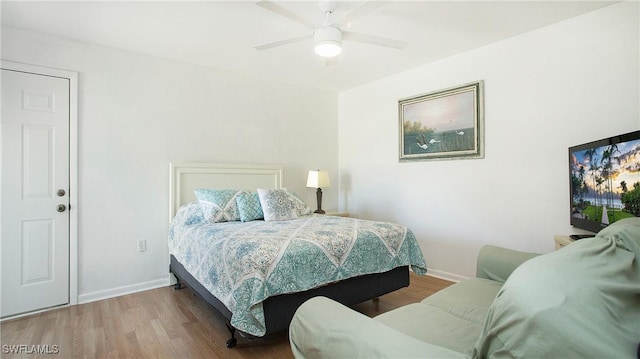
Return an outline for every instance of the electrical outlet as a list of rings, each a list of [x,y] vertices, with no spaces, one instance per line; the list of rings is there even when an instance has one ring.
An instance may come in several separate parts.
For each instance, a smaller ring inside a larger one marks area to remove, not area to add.
[[[147,244],[146,240],[139,240],[138,243],[138,250],[139,252],[143,252],[147,250]]]

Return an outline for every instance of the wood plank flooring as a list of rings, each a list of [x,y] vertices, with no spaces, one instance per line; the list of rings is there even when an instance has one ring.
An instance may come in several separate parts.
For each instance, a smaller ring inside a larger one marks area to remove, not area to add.
[[[249,339],[238,336],[238,345],[232,349],[227,349],[225,343],[230,336],[221,317],[207,306],[199,297],[194,296],[189,288],[176,291],[170,286],[119,297],[50,311],[0,323],[0,357],[5,358],[230,358],[292,358],[287,332],[269,338]],[[410,286],[381,297],[377,300],[358,304],[353,308],[367,315],[374,316],[406,304],[417,302],[429,295],[452,284],[448,281],[428,276],[421,277],[411,274]],[[38,349],[46,354],[38,354]]]

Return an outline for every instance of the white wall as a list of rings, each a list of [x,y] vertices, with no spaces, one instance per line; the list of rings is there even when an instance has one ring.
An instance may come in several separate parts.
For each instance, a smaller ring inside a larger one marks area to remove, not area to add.
[[[609,7],[384,79],[340,93],[339,162],[341,178],[340,208],[363,218],[393,221],[407,225],[416,234],[432,273],[454,277],[475,276],[475,259],[480,246],[489,243],[527,251],[548,252],[554,249],[553,235],[573,232],[569,222],[569,189],[567,148],[573,145],[640,129],[639,2],[628,2]],[[485,159],[398,163],[398,99],[471,82],[485,80]]]
[[[79,72],[79,180],[79,298],[81,302],[166,283],[168,278],[167,228],[169,164],[170,160],[228,163],[283,164],[285,173],[284,184],[302,196],[311,207],[315,207],[315,190],[305,188],[307,171],[316,168],[326,169],[337,178],[337,125],[338,121],[337,94],[323,91],[271,82],[216,70],[2,27],[2,59]],[[337,209],[337,191],[325,190],[323,209]],[[136,250],[138,239],[147,239],[148,251],[141,253]]]
[[[167,277],[168,162],[172,160],[236,163],[273,163],[285,165],[285,185],[299,193],[312,207],[315,202],[314,191],[304,187],[307,169],[322,168],[340,174],[340,198],[336,186],[325,190],[324,209],[343,209],[363,218],[390,220],[407,225],[416,233],[432,271],[472,277],[477,249],[486,242],[531,251],[552,251],[554,234],[571,232],[568,222],[567,146],[640,128],[638,52],[638,2],[620,4],[394,76],[336,95],[332,93],[277,83],[216,70],[2,27],[2,59],[79,72],[79,290],[81,302],[163,283]],[[481,160],[398,163],[397,99],[481,79],[485,80],[486,158]],[[137,239],[148,240],[148,252],[137,253]]]

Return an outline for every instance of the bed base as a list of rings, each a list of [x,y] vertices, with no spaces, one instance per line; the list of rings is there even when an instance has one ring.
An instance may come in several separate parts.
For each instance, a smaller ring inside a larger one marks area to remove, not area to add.
[[[266,329],[265,336],[287,330],[290,323],[298,307],[307,300],[316,296],[325,296],[348,306],[372,299],[376,299],[383,295],[409,285],[409,266],[402,266],[383,273],[370,274],[347,279],[307,291],[280,295],[267,298],[263,303]],[[176,277],[177,282],[174,286],[175,290],[183,288],[185,284],[189,287],[215,310],[225,318],[225,325],[232,335],[226,344],[227,348],[232,348],[237,344],[236,329],[230,323],[232,313],[214,296],[191,275],[175,257],[170,255],[170,271]]]

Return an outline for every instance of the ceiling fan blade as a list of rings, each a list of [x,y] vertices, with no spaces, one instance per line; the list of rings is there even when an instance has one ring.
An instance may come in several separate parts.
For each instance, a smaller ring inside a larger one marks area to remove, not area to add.
[[[367,2],[353,10],[341,18],[332,23],[333,25],[341,28],[356,18],[375,11],[387,5],[391,1],[372,1]]]
[[[268,0],[256,1],[256,5],[275,13],[312,29],[319,27],[319,25],[312,21],[286,9],[275,3]]]
[[[261,51],[293,43],[311,39],[313,38],[313,35],[306,35],[304,36],[296,37],[278,41],[265,44],[253,47],[257,50]]]
[[[351,41],[364,43],[381,46],[398,49],[402,49],[406,47],[407,42],[399,40],[386,38],[377,36],[351,32],[349,31],[343,31],[343,39]]]

